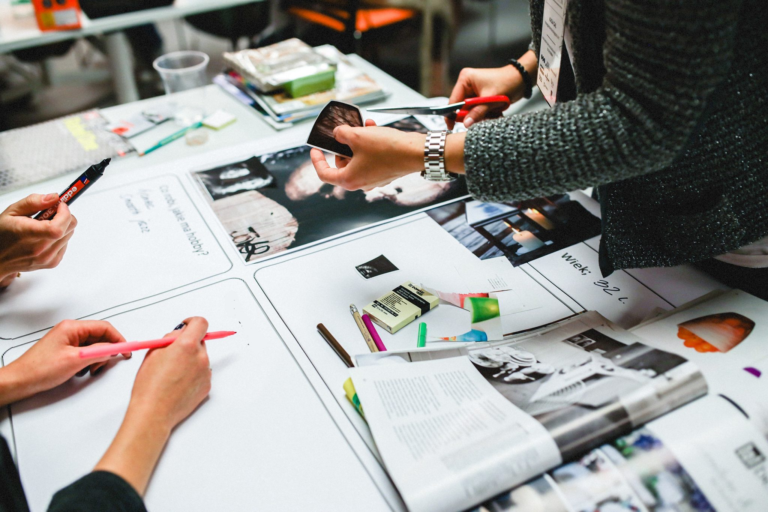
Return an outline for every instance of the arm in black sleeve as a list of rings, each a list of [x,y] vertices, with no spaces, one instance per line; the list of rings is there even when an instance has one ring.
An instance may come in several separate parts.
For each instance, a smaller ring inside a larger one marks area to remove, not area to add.
[[[47,511],[50,512],[146,512],[142,498],[130,484],[114,473],[103,471],[95,471],[78,480],[55,494]]]
[[[598,89],[544,111],[477,123],[468,131],[465,144],[465,163],[469,191],[476,198],[495,201],[527,199],[621,180],[664,169],[680,154],[698,123],[711,94],[727,75],[734,48],[735,35],[741,0],[615,0],[606,3],[606,39],[603,49],[606,77]]]

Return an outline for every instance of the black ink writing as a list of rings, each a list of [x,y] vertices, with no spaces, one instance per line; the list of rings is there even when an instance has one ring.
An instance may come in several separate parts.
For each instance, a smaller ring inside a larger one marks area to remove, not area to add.
[[[231,231],[230,236],[241,254],[245,256],[245,261],[249,262],[253,257],[267,253],[270,250],[269,241],[265,240],[259,240],[261,237],[255,229],[249,226],[246,232],[240,234],[236,231]]]

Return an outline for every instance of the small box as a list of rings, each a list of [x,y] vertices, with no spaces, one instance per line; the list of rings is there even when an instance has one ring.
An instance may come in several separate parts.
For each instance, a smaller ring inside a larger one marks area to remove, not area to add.
[[[363,312],[369,315],[374,322],[393,334],[439,304],[439,298],[417,287],[410,282],[406,282],[363,308]]]
[[[41,31],[70,30],[81,28],[81,18],[80,20],[81,9],[78,0],[32,0],[38,26]]]

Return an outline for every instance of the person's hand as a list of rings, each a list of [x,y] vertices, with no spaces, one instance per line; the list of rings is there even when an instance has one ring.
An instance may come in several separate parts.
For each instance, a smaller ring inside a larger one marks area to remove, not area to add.
[[[4,377],[2,382],[8,382],[9,386],[1,388],[6,392],[0,393],[0,403],[10,403],[56,387],[76,375],[83,375],[90,369],[91,375],[97,375],[107,363],[111,356],[83,359],[79,355],[79,348],[83,346],[103,345],[125,341],[124,337],[107,321],[82,321],[66,320],[58,324],[39,340],[19,358],[0,371]],[[132,355],[128,353],[123,355],[128,359]]]
[[[33,194],[8,207],[0,216],[0,289],[8,286],[19,273],[56,267],[61,261],[66,251],[68,243],[74,233],[77,222],[65,203],[59,203],[56,216],[51,220],[43,221],[30,218],[34,214],[57,204],[60,197],[56,194]]]
[[[129,407],[128,415],[137,415],[169,432],[194,411],[209,393],[211,386],[211,371],[206,347],[202,339],[207,332],[208,323],[204,318],[194,317],[184,320],[182,329],[168,333],[164,337],[176,337],[175,341],[166,347],[150,350],[146,355],[135,380]]]
[[[351,158],[336,157],[336,168],[331,167],[327,162],[322,151],[314,148],[311,152],[311,159],[320,179],[327,183],[339,186],[347,190],[366,190],[385,185],[397,178],[423,169],[423,155],[425,139],[425,134],[403,132],[392,128],[377,127],[374,121],[368,119],[364,128],[344,126],[337,127],[334,131],[334,136],[338,142],[349,145],[355,155]]]
[[[211,372],[206,348],[202,340],[207,331],[208,323],[202,317],[187,318],[175,331],[164,336],[177,338],[169,346],[151,350],[147,353],[136,377],[128,409],[120,429],[106,453],[95,467],[93,471],[109,471],[123,478],[142,496],[146,490],[149,479],[173,428],[193,412],[209,393],[211,385]]]
[[[506,95],[512,103],[521,99],[524,93],[524,84],[520,72],[511,65],[503,66],[505,67],[484,69],[465,68],[461,71],[457,82],[450,95],[449,104],[461,102],[468,98],[501,95]],[[464,125],[467,129],[473,124],[482,120],[501,116],[502,112],[497,109],[490,109],[495,105],[479,105],[471,108],[464,121]],[[447,127],[452,130],[456,121],[446,118]]]

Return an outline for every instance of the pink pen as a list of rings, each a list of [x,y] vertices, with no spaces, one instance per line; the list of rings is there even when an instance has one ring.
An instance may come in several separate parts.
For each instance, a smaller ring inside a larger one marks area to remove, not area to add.
[[[387,350],[376,330],[370,318],[367,314],[362,315],[362,319],[375,343],[377,348],[381,352],[387,351]]]
[[[170,345],[177,337],[168,337],[160,339],[136,342],[127,342],[110,344],[106,346],[96,346],[83,348],[79,352],[80,359],[96,358],[116,355],[143,349],[161,348]],[[202,341],[224,338],[236,334],[234,331],[219,331],[209,333],[204,336]]]

